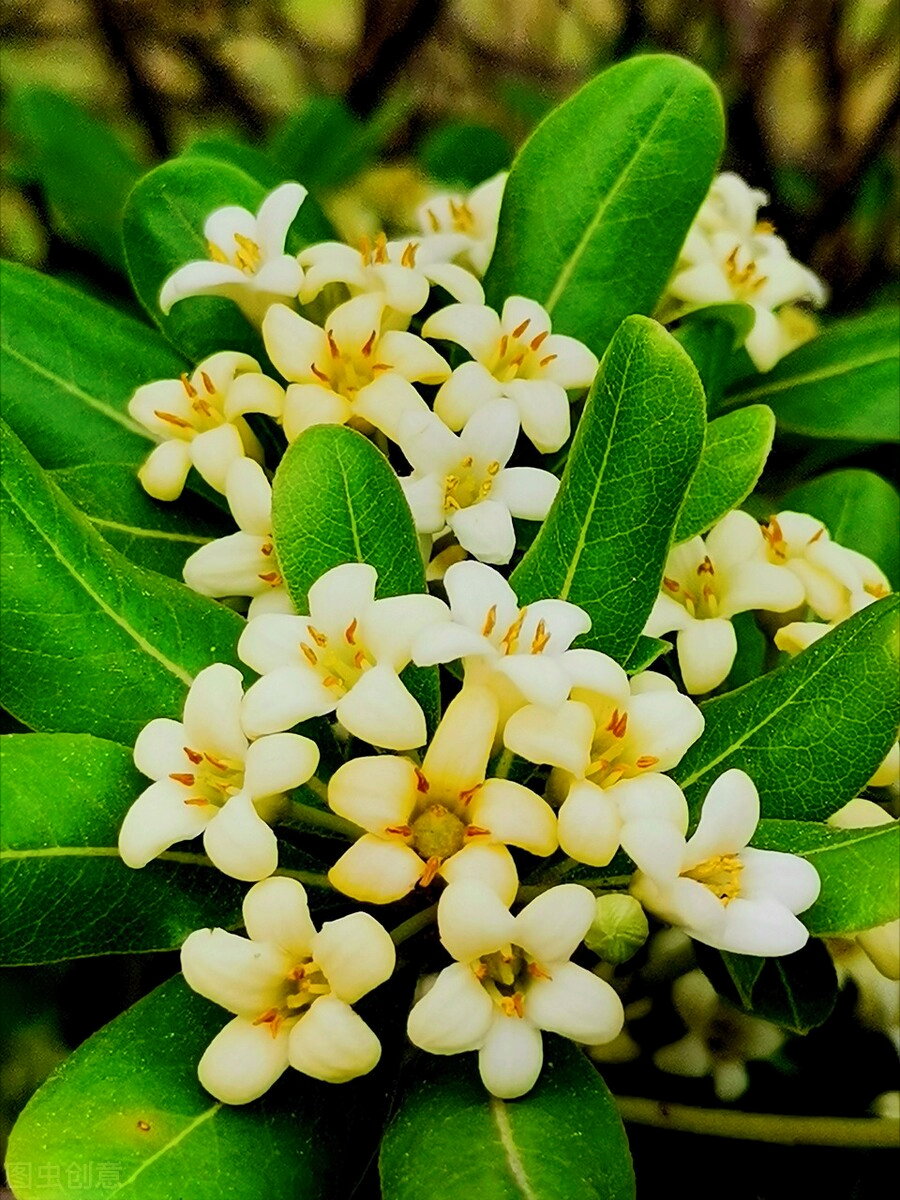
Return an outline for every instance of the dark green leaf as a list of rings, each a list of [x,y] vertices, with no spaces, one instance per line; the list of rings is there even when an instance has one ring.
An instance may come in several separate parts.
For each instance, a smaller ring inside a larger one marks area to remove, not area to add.
[[[624,665],[629,674],[635,674],[647,669],[662,655],[672,649],[672,644],[664,639],[640,635],[634,648]]]
[[[809,822],[787,821],[761,821],[751,843],[761,849],[781,851],[802,856],[814,865],[821,879],[821,891],[816,903],[799,916],[811,933],[821,937],[845,935],[900,919],[900,823],[894,822],[864,828],[835,829]]]
[[[380,1168],[384,1200],[457,1200],[467,1197],[490,1200],[633,1200],[634,1183],[627,1141],[613,1100],[598,1073],[570,1042],[544,1034],[545,1060],[541,1075],[532,1093],[509,1103],[490,1096],[481,1085],[473,1055],[446,1059],[419,1056],[415,1061],[395,1115],[386,1132],[381,1149]]]
[[[372,149],[367,140],[365,127],[340,98],[326,96],[310,97],[300,112],[289,115],[273,134],[268,147],[269,156],[280,164],[289,177],[313,189],[339,186],[354,177],[372,160]]]
[[[858,469],[844,469],[831,472],[791,490],[779,500],[781,510],[806,512],[824,522],[834,540],[871,558],[883,569],[895,591],[900,585],[900,494],[886,480],[872,472]]]
[[[349,562],[367,562],[378,571],[377,596],[384,597],[418,593],[426,590],[423,564],[409,507],[396,476],[385,457],[367,438],[345,426],[323,425],[306,430],[291,444],[275,475],[273,486],[273,535],[284,581],[299,612],[308,612],[308,588],[330,568]],[[408,667],[403,678],[423,707],[430,728],[436,720],[439,706],[438,668]]]
[[[722,687],[722,691],[732,691],[754,681],[764,673],[768,646],[768,641],[752,612],[744,612],[735,615],[731,620],[737,639],[737,652],[730,671]]]
[[[575,436],[557,497],[535,541],[510,579],[524,605],[545,597],[563,598],[583,607],[592,618],[593,628],[581,642],[625,662],[633,651],[654,602],[679,510],[700,456],[705,426],[703,393],[692,362],[657,322],[635,315],[623,323],[604,356]]]
[[[687,315],[673,331],[673,335],[685,349],[697,368],[706,394],[708,411],[711,417],[717,411],[722,392],[726,386],[731,359],[735,349],[741,346],[753,327],[755,315],[751,306],[741,303],[709,305]]]
[[[454,121],[446,123],[433,130],[423,139],[418,152],[419,160],[424,171],[441,184],[466,189],[472,188],[501,171],[509,168],[513,152],[506,137],[495,129],[467,122]]]
[[[657,55],[632,58],[605,71],[550,114],[531,135],[513,164],[503,201],[496,250],[484,282],[488,303],[499,309],[508,295],[520,294],[540,302],[552,316],[555,332],[578,337],[600,355],[622,319],[635,312],[651,313],[666,284],[689,227],[711,183],[721,149],[723,121],[719,97],[707,75],[686,60]]]
[[[112,549],[41,470],[6,424],[2,425],[3,470],[3,582],[6,610],[2,631],[4,707],[32,728],[50,732],[84,732],[130,744],[147,721],[158,716],[180,717],[186,689],[198,671],[216,660],[236,665],[235,648],[243,623],[233,612],[160,575],[137,568]]]
[[[179,502],[165,503],[151,499],[139,484],[134,467],[121,463],[91,463],[52,471],[52,480],[84,514],[102,537],[133,563],[180,580],[185,560],[204,544],[234,532],[233,524],[209,502],[185,492]]]
[[[340,1086],[317,1083],[290,1070],[261,1100],[237,1108],[218,1103],[201,1088],[196,1076],[197,1063],[208,1044],[230,1016],[187,988],[179,976],[167,982],[99,1032],[72,1054],[31,1100],[12,1133],[7,1164],[23,1179],[29,1166],[32,1184],[17,1186],[18,1200],[50,1200],[37,1168],[54,1169],[59,1180],[51,1200],[248,1200],[331,1200],[352,1195],[372,1153],[390,1095],[384,1071]]]
[[[822,333],[781,360],[769,373],[742,380],[726,398],[727,406],[761,403],[769,405],[775,413],[779,431],[813,437],[871,442],[900,440],[900,410],[896,401],[900,384],[900,315],[895,308],[882,308],[861,316],[834,321]]]
[[[715,778],[730,768],[742,769],[755,781],[764,818],[822,821],[859,793],[896,739],[899,720],[896,682],[898,666],[897,596],[881,599],[847,620],[788,663],[744,687],[701,704],[706,723],[703,734],[671,773],[684,790],[694,814]]]
[[[704,946],[697,946],[698,962],[720,995],[752,1015],[772,1022],[785,1029],[802,1035],[825,1021],[833,1010],[838,990],[836,973],[829,953],[820,941],[810,940],[804,948],[791,955],[767,959],[714,951]]]
[[[127,404],[138,386],[159,378],[177,378],[187,364],[157,332],[64,284],[16,264],[2,264],[3,317],[0,356],[2,363],[4,418],[45,468],[101,461],[141,462],[153,447],[151,436],[127,414]]]
[[[707,427],[705,443],[696,472],[688,489],[673,540],[678,543],[705,532],[730,511],[738,506],[752,490],[762,472],[771,447],[775,429],[774,415],[765,405],[755,405],[712,420]]]
[[[13,94],[5,109],[7,126],[44,193],[52,215],[62,233],[94,253],[108,266],[122,273],[126,270],[120,230],[126,197],[141,171],[138,163],[109,129],[64,96],[42,88],[28,89]]]

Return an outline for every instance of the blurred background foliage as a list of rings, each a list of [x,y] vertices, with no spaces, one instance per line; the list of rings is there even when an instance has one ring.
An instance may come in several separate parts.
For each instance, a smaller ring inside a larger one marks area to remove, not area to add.
[[[603,67],[631,54],[655,50],[683,54],[703,66],[721,88],[728,115],[727,166],[771,193],[770,216],[796,256],[828,281],[831,312],[847,312],[900,299],[900,163],[896,152],[900,112],[900,0],[195,0],[2,0],[2,167],[0,178],[0,253],[132,304],[119,245],[111,236],[133,181],[156,162],[199,145],[203,153],[252,156],[254,175],[269,170],[271,186],[291,177],[310,185],[344,238],[408,226],[415,206],[437,185],[465,188],[508,166],[515,149],[543,115]],[[177,969],[174,955],[110,958],[3,972],[4,1047],[0,1057],[0,1151],[20,1106],[68,1050]],[[894,1078],[889,1045],[881,1033],[859,1033],[852,984],[832,1018],[799,1046],[797,1063],[758,1069],[746,1106],[786,1111],[861,1115]],[[786,1147],[774,1148],[736,1181],[732,1162],[741,1142],[704,1141],[705,1173],[728,1178],[731,1200],[794,1195],[798,1158]],[[883,1170],[884,1152],[803,1151],[805,1190],[845,1198],[870,1195]],[[684,1136],[636,1129],[632,1140],[647,1195],[669,1174],[670,1152],[685,1154]],[[710,1106],[713,1101],[709,1080],[660,1087],[659,1072],[623,1075],[607,1067],[613,1087]]]

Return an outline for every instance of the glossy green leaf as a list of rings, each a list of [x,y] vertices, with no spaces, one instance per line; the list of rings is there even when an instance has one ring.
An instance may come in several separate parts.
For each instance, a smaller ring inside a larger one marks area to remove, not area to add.
[[[0,347],[4,417],[42,466],[50,468],[99,461],[142,462],[154,445],[150,435],[127,414],[127,404],[137,387],[155,379],[178,377],[187,364],[156,331],[62,283],[17,264],[2,263],[3,320]]]
[[[580,641],[625,662],[633,651],[654,602],[679,510],[700,456],[706,423],[703,395],[697,374],[688,356],[657,322],[635,315],[623,323],[604,356],[573,441],[559,493],[536,539],[510,578],[522,604],[548,597],[563,598],[583,607],[592,618],[593,630]]]
[[[683,58],[654,55],[633,58],[607,69],[554,111],[539,125],[515,159],[504,196],[496,249],[484,283],[488,303],[499,309],[508,295],[524,295],[541,303],[552,316],[554,331],[579,338],[600,355],[622,319],[635,312],[650,314],[665,287],[689,227],[712,181],[722,145],[723,121],[719,96],[708,76]]]
[[[741,346],[753,327],[756,313],[748,304],[730,303],[705,306],[685,316],[672,333],[695,363],[706,394],[708,412],[712,417],[718,409],[722,393],[728,381],[734,351]]]
[[[782,1028],[803,1035],[824,1022],[833,1010],[838,990],[836,973],[829,953],[820,941],[810,940],[804,948],[794,954],[768,959],[716,951],[696,944],[698,962],[720,995],[750,1014],[772,1022]]]
[[[16,1200],[102,1200],[246,1200],[264,1195],[267,1200],[331,1200],[352,1194],[370,1159],[390,1091],[382,1072],[339,1086],[318,1083],[290,1070],[262,1099],[244,1106],[221,1105],[202,1089],[196,1077],[197,1061],[230,1015],[188,989],[179,975],[157,989],[88,1040],[70,1056],[32,1098],[12,1132],[7,1163],[21,1182],[31,1175],[31,1183],[19,1182]],[[52,1194],[42,1184],[41,1168],[56,1175]],[[351,1133],[353,1153],[346,1153]]]
[[[767,818],[822,821],[859,793],[896,739],[900,716],[896,684],[898,665],[897,596],[879,600],[849,619],[786,664],[739,689],[701,704],[706,729],[671,773],[683,789],[694,814],[715,778],[732,767],[748,772],[759,792],[762,815]]]
[[[127,809],[150,782],[134,768],[131,748],[83,734],[29,734],[2,737],[3,821],[0,842],[0,891],[5,915],[0,958],[4,965],[36,964],[92,955],[174,949],[196,927],[239,925],[244,886],[219,872],[203,854],[199,841],[166,853],[141,870],[128,869],[118,856],[118,832]]]
[[[672,649],[672,643],[663,639],[640,635],[634,648],[624,665],[629,674],[634,674],[647,669],[660,657]]]
[[[367,141],[365,125],[352,113],[342,99],[330,96],[314,96],[297,112],[289,115],[275,131],[268,145],[269,156],[281,165],[288,176],[311,188],[331,188],[347,182],[361,171],[372,159],[372,148]]]
[[[895,590],[900,589],[900,496],[895,488],[879,475],[870,471],[851,468],[830,472],[791,490],[779,500],[779,509],[809,513],[826,524],[833,540],[873,559],[885,572]]]
[[[696,472],[688,489],[673,540],[678,543],[705,532],[732,509],[737,507],[753,489],[765,465],[774,438],[775,422],[772,412],[764,405],[755,405],[712,420],[707,427],[705,443]]]
[[[814,865],[821,879],[821,892],[815,903],[799,916],[811,933],[819,937],[845,935],[897,920],[900,916],[900,822],[862,828],[835,829],[809,822],[787,821],[761,821],[751,843],[761,849],[781,851],[801,856]]]
[[[882,308],[861,316],[834,321],[822,333],[781,360],[769,373],[742,380],[726,398],[727,406],[763,403],[773,408],[780,431],[812,437],[868,442],[900,441],[900,411],[896,402],[900,383],[900,314],[896,308]]]
[[[3,472],[3,586],[6,610],[2,630],[3,706],[24,723],[37,730],[89,733],[131,744],[145,723],[158,716],[180,717],[186,689],[199,670],[215,661],[235,664],[235,646],[244,622],[233,612],[160,575],[137,568],[111,548],[43,472],[5,423],[2,428]]]
[[[63,234],[93,252],[110,268],[125,273],[121,226],[126,197],[140,173],[140,166],[107,126],[95,119],[63,95],[41,88],[31,88],[12,94],[5,108],[6,124],[18,148],[42,188],[53,220]]]
[[[767,655],[771,643],[761,628],[752,612],[737,613],[731,620],[737,639],[737,652],[730,671],[722,687],[722,691],[731,691],[754,681],[764,673]]]
[[[418,147],[418,157],[423,170],[433,179],[446,186],[470,189],[510,166],[513,154],[512,147],[505,136],[493,128],[468,122],[453,121],[445,123],[430,131]]]
[[[308,589],[325,572],[346,562],[367,562],[378,571],[377,597],[385,597],[425,592],[424,568],[409,507],[395,474],[384,455],[364,436],[342,425],[320,425],[303,432],[289,447],[273,480],[273,535],[284,581],[299,612],[308,612]],[[439,680],[437,668],[407,667],[403,678],[424,709],[430,728],[436,722],[439,704]]]
[[[488,1095],[481,1083],[473,1054],[449,1059],[419,1056],[412,1066],[396,1112],[382,1142],[380,1165],[383,1200],[459,1200],[463,1196],[489,1200],[633,1200],[634,1183],[628,1146],[615,1104],[597,1071],[570,1042],[544,1034],[545,1058],[542,1074],[531,1093],[510,1103]]]
[[[134,564],[181,580],[184,561],[204,544],[234,532],[234,525],[214,505],[185,491],[179,501],[168,503],[156,501],[143,490],[132,465],[120,463],[89,463],[53,471],[51,478],[74,505],[84,513],[101,536]]]

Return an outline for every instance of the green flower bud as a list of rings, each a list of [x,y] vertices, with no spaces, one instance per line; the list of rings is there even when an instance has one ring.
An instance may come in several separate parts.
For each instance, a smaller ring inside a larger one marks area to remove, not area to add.
[[[643,945],[649,935],[649,925],[642,906],[633,896],[626,894],[606,894],[598,897],[596,901],[596,916],[584,940],[586,945],[603,960],[616,964],[623,963],[632,957]]]

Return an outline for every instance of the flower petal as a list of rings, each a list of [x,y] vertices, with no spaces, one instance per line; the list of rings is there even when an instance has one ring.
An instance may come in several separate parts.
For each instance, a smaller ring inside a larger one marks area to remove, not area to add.
[[[741,853],[742,872],[740,878],[740,897],[749,900],[773,899],[795,914],[801,913],[811,906],[818,896],[821,888],[821,880],[813,864],[794,854],[745,848]]]
[[[181,495],[191,464],[191,453],[189,443],[178,440],[168,440],[155,447],[138,471],[138,477],[145,491],[156,500],[171,501],[176,499]]]
[[[484,404],[502,395],[501,386],[490,372],[479,362],[466,362],[456,367],[447,381],[441,386],[434,403],[434,412],[453,431],[461,430],[474,413]]]
[[[719,949],[764,957],[780,956],[794,953],[805,946],[810,934],[794,914],[775,900],[744,900],[739,897],[731,902],[725,910],[725,919],[722,929],[707,936],[705,929],[699,933],[689,930],[693,936]]]
[[[487,688],[469,685],[463,688],[447,707],[429,746],[422,764],[422,772],[432,789],[439,789],[443,795],[458,797],[483,783],[497,725],[499,705],[496,696]]]
[[[377,600],[360,619],[359,640],[371,650],[378,662],[385,662],[398,672],[410,662],[412,644],[421,632],[439,623],[448,622],[450,615],[446,604],[435,596],[424,594],[391,597]]]
[[[688,808],[684,795],[679,786],[668,776],[655,772],[628,779],[623,779],[606,790],[609,797],[617,806],[623,825],[632,821],[645,819],[666,822],[671,825],[683,836],[688,828]]]
[[[450,604],[453,621],[482,634],[490,614],[496,630],[505,631],[517,618],[519,610],[518,600],[512,588],[501,573],[484,564],[468,561],[453,564],[445,573],[444,584]]]
[[[450,954],[460,962],[469,963],[486,954],[492,953],[512,940],[517,927],[505,904],[489,886],[475,879],[464,879],[449,885],[441,895],[438,905],[438,922],[441,942]]]
[[[198,434],[189,444],[192,464],[207,483],[217,491],[224,494],[228,469],[236,459],[244,456],[244,446],[239,432],[235,425],[227,423],[216,428]]]
[[[308,598],[311,623],[332,637],[343,638],[345,632],[355,619],[359,619],[374,602],[377,574],[376,569],[367,563],[344,563],[325,572],[309,588]]]
[[[409,749],[423,745],[427,739],[427,731],[424,715],[418,702],[406,688],[395,671],[387,664],[379,663],[363,674],[336,706],[337,720],[353,735],[372,745],[394,750]]]
[[[282,254],[288,231],[308,193],[306,188],[296,182],[291,181],[280,185],[267,195],[259,207],[256,218],[256,233],[258,243],[265,259],[270,259]]]
[[[242,727],[253,737],[280,732],[314,716],[321,716],[336,709],[337,700],[333,693],[324,687],[315,671],[299,666],[286,666],[270,671],[250,687],[244,697],[241,713]],[[260,617],[249,625],[248,630],[266,618]]]
[[[594,717],[586,704],[567,701],[554,708],[537,705],[528,705],[513,713],[507,722],[504,731],[504,745],[518,755],[533,763],[548,764],[563,768],[576,777],[582,777],[589,764],[591,747],[595,729]]]
[[[512,940],[543,965],[565,961],[574,953],[594,919],[596,908],[595,898],[588,889],[577,884],[563,884],[548,889],[533,900],[516,916],[514,934]]]
[[[368,1025],[345,1003],[336,997],[325,995],[316,1000],[308,1011],[292,1029],[289,1036],[288,1053],[290,1065],[304,1074],[329,1083],[342,1083],[368,1073],[376,1066],[381,1056],[380,1042]]]
[[[203,835],[205,852],[219,870],[233,878],[248,881],[258,881],[272,874],[278,865],[278,844],[276,836],[257,811],[249,794],[242,792],[230,798],[207,825]]]
[[[184,724],[189,746],[196,750],[241,761],[245,758],[248,743],[241,726],[240,717],[243,688],[242,676],[236,668],[220,663],[215,663],[198,673],[188,693],[184,708]]]
[[[284,980],[294,964],[291,955],[274,943],[253,941],[217,928],[196,930],[189,935],[181,948],[181,968],[187,983],[196,992],[233,1013],[253,1019],[283,1001]]]
[[[268,308],[262,326],[262,332],[267,352],[277,370],[286,379],[293,382],[314,383],[315,377],[310,365],[328,356],[327,336],[321,327],[304,318],[285,305],[275,303]]]
[[[621,819],[612,793],[614,789],[604,790],[587,781],[573,783],[558,813],[558,829],[561,847],[570,857],[593,866],[604,866],[610,862],[620,844]]]
[[[522,429],[525,435],[542,454],[554,453],[565,443],[571,431],[570,405],[565,390],[556,383],[543,379],[516,379],[503,385],[503,393],[515,401],[519,412]]]
[[[238,417],[247,413],[261,413],[280,420],[284,411],[285,393],[284,388],[274,380],[259,373],[249,372],[237,377],[228,389],[224,405],[224,415],[228,421],[233,421]]]
[[[203,1087],[221,1102],[232,1105],[249,1103],[263,1095],[277,1080],[288,1066],[288,1049],[289,1029],[280,1029],[274,1039],[267,1024],[254,1025],[251,1020],[238,1016],[227,1024],[208,1046],[198,1065],[198,1077]]]
[[[319,424],[345,424],[353,416],[353,409],[348,400],[320,384],[293,383],[286,390],[283,419],[285,435],[290,443],[309,427]]]
[[[621,1001],[610,985],[589,971],[571,962],[561,962],[552,966],[550,978],[537,978],[530,983],[525,999],[525,1017],[541,1029],[556,1033],[582,1043],[594,1045],[611,1041],[621,1032],[624,1022],[624,1013]]]
[[[543,1061],[543,1045],[540,1031],[527,1019],[503,1016],[497,1013],[479,1054],[479,1071],[484,1085],[491,1094],[502,1099],[514,1099],[530,1091],[539,1076]]]
[[[488,779],[472,801],[470,817],[472,824],[489,829],[493,840],[517,846],[535,855],[547,856],[557,848],[556,816],[547,803],[528,788],[506,779]]]
[[[688,623],[677,633],[676,644],[679,665],[686,690],[693,695],[706,693],[724,681],[732,667],[737,651],[737,642],[734,629],[730,621],[722,618],[695,620],[688,618]]]
[[[747,846],[758,824],[760,811],[758,794],[754,783],[744,771],[732,768],[716,778],[711,786],[703,803],[699,824],[694,834],[687,843],[681,869],[685,871],[713,857],[726,854],[736,854]]]
[[[354,912],[336,920],[325,922],[313,939],[311,947],[313,960],[321,966],[334,994],[349,1005],[353,1003],[388,979],[394,970],[396,955],[394,945],[387,931],[373,916],[362,912]]]
[[[320,755],[318,746],[311,739],[291,733],[276,733],[261,738],[249,746],[245,761],[244,788],[253,800],[287,792],[307,781],[314,773],[318,765]]]
[[[492,309],[480,304],[452,304],[440,310],[427,319],[422,328],[422,337],[451,341],[460,345],[470,353],[474,360],[486,362],[498,345],[501,334],[501,323],[498,314]]]
[[[515,863],[507,847],[479,840],[470,843],[444,861],[439,870],[439,874],[448,885],[454,885],[464,880],[475,880],[487,885],[508,907],[515,899],[519,884]]]
[[[185,800],[191,798],[189,789],[165,777],[153,784],[139,795],[126,814],[119,833],[118,846],[120,856],[126,865],[133,868],[140,868],[175,843],[199,835],[218,811],[211,805],[198,806],[185,804]]]
[[[187,739],[183,724],[167,718],[156,718],[148,723],[139,733],[134,748],[134,762],[139,771],[153,780],[163,780],[172,773],[180,773],[189,771],[189,760],[183,750]]]
[[[356,757],[343,764],[330,779],[328,786],[328,804],[334,812],[354,822],[369,832],[383,836],[386,828],[405,825],[411,814],[418,795],[417,787],[418,779],[414,766],[408,759],[392,755]]]
[[[469,966],[463,963],[454,963],[442,971],[431,988],[413,1008],[408,1017],[407,1034],[413,1044],[430,1053],[446,1055],[471,1051],[481,1047],[493,1022],[494,1006],[487,992],[477,980]]]
[[[660,772],[669,771],[679,762],[687,750],[702,734],[705,722],[701,709],[689,698],[676,691],[654,690],[633,695],[628,705],[628,723],[622,758],[633,763],[642,756],[652,756],[658,760],[652,769]]]
[[[310,947],[316,931],[309,913],[307,894],[301,883],[295,879],[271,875],[249,889],[243,901],[242,914],[248,936],[253,942],[274,944],[286,952],[295,962],[311,956]]]
[[[159,306],[164,315],[168,314],[175,303],[184,298],[207,295],[230,296],[233,291],[247,286],[248,277],[234,265],[198,260],[186,264],[177,270],[165,280],[160,293]]]
[[[492,495],[508,508],[512,516],[523,519],[540,521],[545,518],[559,489],[560,480],[550,472],[531,467],[513,467],[502,471],[496,479]]]
[[[416,381],[434,385],[441,383],[449,378],[451,371],[450,366],[440,354],[421,337],[407,332],[392,330],[387,330],[379,340],[377,352],[380,360],[391,364],[394,371],[410,382]]]
[[[509,562],[515,549],[515,532],[508,508],[502,503],[491,500],[483,500],[468,507],[452,513],[449,517],[448,523],[462,546],[471,554],[483,562],[500,564]]]
[[[346,851],[328,872],[329,883],[339,891],[364,903],[383,904],[398,900],[412,891],[425,871],[425,863],[412,849],[398,840],[389,841],[372,834],[365,834]]]

